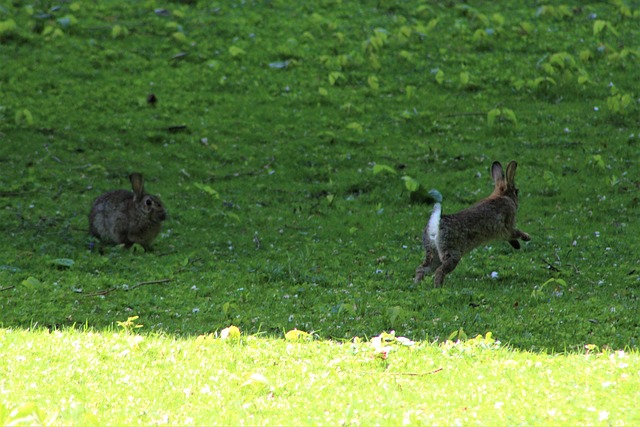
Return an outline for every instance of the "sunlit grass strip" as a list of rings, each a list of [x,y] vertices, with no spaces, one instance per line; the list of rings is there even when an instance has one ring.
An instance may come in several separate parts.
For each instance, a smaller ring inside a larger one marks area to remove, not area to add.
[[[121,331],[100,332],[76,330],[51,331],[0,330],[0,346],[3,356],[0,363],[0,422],[7,424],[22,422],[28,424],[222,424],[295,425],[360,423],[365,424],[543,424],[547,425],[592,424],[636,425],[640,418],[635,396],[640,384],[640,355],[636,352],[608,352],[589,347],[581,354],[549,355],[516,351],[501,346],[490,334],[463,341],[449,341],[440,344],[414,341],[384,333],[370,340],[358,339],[345,343],[315,340],[307,333],[288,333],[288,339],[248,336],[231,326],[225,332],[186,339],[175,339],[159,335],[141,335],[121,325]]]

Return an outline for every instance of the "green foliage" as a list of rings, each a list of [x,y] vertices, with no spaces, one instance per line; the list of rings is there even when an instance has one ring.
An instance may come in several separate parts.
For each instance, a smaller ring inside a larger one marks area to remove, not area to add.
[[[510,125],[515,127],[517,124],[517,119],[515,114],[512,109],[504,108],[494,108],[487,113],[487,122],[489,127],[504,126]]]
[[[346,78],[344,74],[340,72],[336,71],[332,72],[330,72],[329,75],[328,79],[331,86],[335,86],[338,82],[342,81],[346,81]]]
[[[593,24],[593,32],[594,36],[601,38],[604,34],[605,30],[610,33],[616,37],[620,36],[619,35],[615,28],[610,22],[603,20],[595,20]]]
[[[433,203],[442,201],[442,197],[438,191],[432,190],[427,191],[425,187],[417,180],[407,175],[402,175],[401,179],[404,183],[404,188],[408,191],[411,201],[422,203]],[[397,171],[393,168],[387,165],[381,164],[374,164],[372,169],[373,175],[384,174],[388,174],[397,175]]]
[[[51,265],[61,268],[71,268],[75,263],[75,261],[71,259],[67,258],[59,258],[51,260]]]
[[[45,413],[44,411],[35,404],[31,402],[22,404],[13,408],[8,408],[0,401],[0,423],[4,426],[35,425],[46,426],[55,425],[56,420],[58,417],[58,412]]]
[[[637,111],[637,103],[630,94],[620,92],[616,86],[611,86],[611,95],[607,99],[607,106],[609,110],[612,114],[622,116],[627,115],[631,111]]]
[[[19,126],[25,124],[23,125],[31,126],[34,124],[34,120],[32,115],[30,111],[27,109],[21,109],[16,112],[15,117],[15,123]]]
[[[239,57],[247,54],[246,53],[242,48],[241,48],[237,46],[230,46],[228,50],[229,50],[230,55],[233,57]]]
[[[553,286],[553,290],[552,295],[558,297],[562,296],[567,285],[566,281],[562,279],[558,278],[552,278],[545,281],[541,286],[536,286],[532,292],[531,297],[535,300],[548,297],[549,293],[546,288]]]
[[[139,329],[143,327],[144,326],[140,324],[136,324],[135,321],[140,317],[138,316],[131,316],[125,321],[118,321],[116,322],[118,326],[122,328],[122,330],[129,334],[133,332],[137,329]]]
[[[393,168],[387,165],[379,164],[374,164],[373,167],[372,171],[374,175],[376,175],[380,173],[390,173],[394,175],[397,174],[396,170]]]
[[[18,32],[18,27],[14,19],[9,19],[5,21],[0,21],[0,40],[4,39],[8,39],[12,36],[16,35]]]
[[[114,39],[122,38],[126,37],[129,33],[128,29],[121,25],[117,24],[112,27],[111,32],[111,37]]]
[[[560,190],[560,184],[558,179],[553,172],[549,170],[545,170],[543,173],[544,189],[544,194],[549,195],[557,194]]]
[[[219,193],[214,189],[210,186],[206,184],[196,183],[194,183],[194,186],[209,195],[215,198],[215,199],[219,199],[220,197]]]
[[[570,6],[562,4],[564,5],[543,5],[539,7],[536,11],[536,16],[541,17],[547,17],[552,18],[558,20],[569,20],[573,18],[573,13]]]
[[[41,281],[36,278],[32,276],[29,276],[21,282],[21,285],[26,289],[30,291],[32,291],[36,289],[41,287],[42,285]]]

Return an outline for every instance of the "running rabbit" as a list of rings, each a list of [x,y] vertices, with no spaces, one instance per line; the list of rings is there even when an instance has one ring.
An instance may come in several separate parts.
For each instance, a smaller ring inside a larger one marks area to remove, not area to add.
[[[435,204],[429,221],[423,232],[423,245],[426,251],[425,261],[416,269],[415,282],[421,281],[425,275],[435,272],[434,283],[435,287],[441,287],[447,274],[451,273],[456,267],[463,255],[482,244],[492,240],[507,240],[513,248],[520,249],[520,244],[518,240],[529,241],[531,236],[515,227],[515,221],[518,204],[518,190],[515,185],[515,176],[517,165],[516,161],[511,161],[507,166],[505,177],[502,166],[499,162],[494,162],[491,171],[495,186],[491,195],[473,206],[454,214],[442,215],[440,202]]]

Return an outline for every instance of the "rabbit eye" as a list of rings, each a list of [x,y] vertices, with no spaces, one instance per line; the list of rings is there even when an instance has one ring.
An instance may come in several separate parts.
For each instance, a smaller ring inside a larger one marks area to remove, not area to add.
[[[151,206],[153,203],[151,199],[147,199],[145,203],[146,203],[147,206]]]

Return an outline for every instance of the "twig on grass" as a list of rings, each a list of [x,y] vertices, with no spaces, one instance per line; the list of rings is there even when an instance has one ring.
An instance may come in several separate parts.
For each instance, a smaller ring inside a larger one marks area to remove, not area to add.
[[[223,179],[229,179],[247,176],[255,176],[263,174],[265,170],[269,169],[275,161],[275,158],[271,158],[269,162],[258,169],[245,172],[237,172],[225,175],[220,178]]]
[[[114,291],[119,289],[118,287],[114,287],[112,288],[98,291],[82,295],[86,297],[97,296],[103,296],[108,294]]]
[[[405,376],[413,376],[417,377],[431,375],[439,372],[444,370],[444,368],[437,368],[437,369],[423,373],[405,372],[386,372],[384,373],[388,375]]]
[[[559,272],[560,272],[560,269],[556,267],[546,260],[547,259],[541,258],[542,261],[546,264],[547,264],[548,268],[554,271]]]
[[[15,285],[11,285],[13,286],[9,286],[2,288],[0,288],[0,292],[3,291],[9,290],[15,288]]]
[[[161,279],[157,280],[147,281],[140,282],[133,286],[129,288],[128,289],[128,290],[132,290],[138,287],[151,284],[158,284],[170,282],[174,279],[168,278],[166,279]]]
[[[93,296],[102,296],[107,295],[117,290],[121,290],[130,291],[134,289],[145,285],[156,284],[160,284],[170,282],[174,279],[168,278],[167,279],[163,279],[147,281],[140,282],[130,287],[125,288],[123,287],[115,287],[86,294],[84,296],[88,297]]]
[[[49,148],[47,144],[45,144],[43,145],[46,151],[52,159],[59,163],[64,163],[62,160],[50,152]]]
[[[187,129],[187,125],[171,125],[164,129],[165,130],[168,132],[173,133],[180,132],[178,131],[183,131]]]
[[[22,196],[34,193],[37,191],[35,190],[27,190],[23,191],[0,191],[0,197],[13,197]]]
[[[444,370],[444,368],[437,368],[437,369],[423,373],[409,372],[386,372],[388,371],[380,372],[369,372],[365,374],[371,374],[376,375],[381,374],[386,375],[403,376],[418,377],[430,375],[437,373]]]

